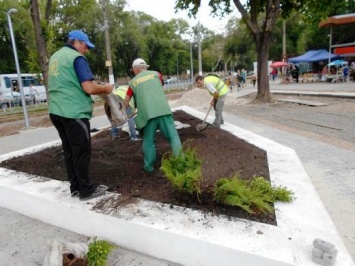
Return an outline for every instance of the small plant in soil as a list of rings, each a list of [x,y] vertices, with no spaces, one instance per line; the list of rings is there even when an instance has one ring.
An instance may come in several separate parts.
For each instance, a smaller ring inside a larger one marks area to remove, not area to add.
[[[198,199],[201,192],[202,168],[202,160],[198,158],[195,150],[188,147],[187,148],[185,143],[183,149],[183,153],[177,157],[173,156],[170,152],[163,155],[160,169],[161,169],[165,176],[171,183],[175,191],[182,194],[188,194],[192,195],[196,193]]]
[[[95,236],[93,243],[92,241],[89,245],[89,249],[87,255],[87,261],[89,266],[106,266],[107,262],[108,256],[115,246],[104,240],[97,240]]]
[[[269,181],[266,180],[262,177],[255,178],[250,181],[242,180],[236,176],[230,179],[222,178],[216,181],[214,187],[214,202],[232,206],[238,206],[250,214],[254,214],[259,212],[266,213],[271,213],[275,209],[270,205],[276,201],[292,202],[293,198],[293,193],[286,188],[282,187],[272,187]]]

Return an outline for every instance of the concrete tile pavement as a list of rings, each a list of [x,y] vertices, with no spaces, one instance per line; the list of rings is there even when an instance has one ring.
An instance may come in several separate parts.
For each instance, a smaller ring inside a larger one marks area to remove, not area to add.
[[[294,134],[273,128],[232,115],[226,113],[225,120],[233,124],[277,142],[295,150],[328,212],[354,261],[355,261],[355,226],[353,222],[355,215],[355,152],[343,149]],[[355,98],[355,83],[351,82],[337,83],[302,83],[282,84],[270,82],[271,92],[287,94],[291,93],[300,94],[319,95],[351,98]],[[241,91],[240,95],[232,93],[233,97],[238,97],[257,90],[249,85],[246,89]]]
[[[355,261],[355,228],[352,224],[355,216],[355,183],[352,177],[355,176],[355,153],[344,150],[289,133],[252,122],[226,113],[225,119],[229,122],[245,129],[276,141],[292,148],[296,151],[329,213],[352,257]],[[83,242],[87,237],[43,223],[4,209],[0,208],[0,218],[1,222],[0,233],[0,262],[7,262],[2,265],[40,265],[46,253],[46,241],[53,239],[60,239],[75,242]],[[26,130],[21,134],[0,138],[0,155],[50,141],[59,138],[54,128]],[[173,265],[168,262],[157,260],[129,250],[120,249],[114,251],[110,260],[111,265]],[[271,91],[304,91],[321,93],[324,89],[324,84],[308,83],[310,84],[271,84]],[[340,86],[333,84],[326,88],[333,93],[348,93],[355,92],[354,82]],[[107,118],[102,116],[93,118],[91,122],[92,128],[107,126]],[[256,90],[250,86],[232,96],[238,97]]]
[[[60,240],[75,243],[86,243],[90,237],[82,235],[32,219],[4,208],[0,208],[0,219],[1,223],[0,232],[0,265],[12,266],[27,265],[25,266],[42,265],[43,261],[49,250],[46,244],[50,240]],[[110,255],[108,259],[108,265],[133,266],[140,265],[153,266],[162,266],[177,265],[143,255],[139,253],[119,247],[117,247]]]

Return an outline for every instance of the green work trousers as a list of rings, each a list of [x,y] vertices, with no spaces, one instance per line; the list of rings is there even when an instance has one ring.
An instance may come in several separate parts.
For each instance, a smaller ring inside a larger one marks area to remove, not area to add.
[[[143,134],[142,139],[143,143],[144,165],[144,169],[148,172],[154,172],[154,164],[156,160],[156,156],[155,135],[157,130],[159,129],[164,137],[169,140],[174,156],[179,156],[182,149],[182,145],[176,128],[174,122],[173,115],[165,115],[154,118],[150,119],[142,131]]]

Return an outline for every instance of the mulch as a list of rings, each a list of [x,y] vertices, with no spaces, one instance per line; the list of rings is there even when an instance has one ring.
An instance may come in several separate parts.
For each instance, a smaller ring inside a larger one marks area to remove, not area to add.
[[[223,177],[230,178],[236,175],[243,179],[250,179],[254,177],[261,176],[269,180],[269,172],[266,152],[236,137],[230,133],[211,126],[200,132],[196,131],[196,125],[201,123],[201,120],[182,111],[175,111],[174,120],[191,126],[177,129],[182,142],[196,150],[198,156],[203,160],[202,167],[203,180],[201,186],[203,191],[200,203],[195,196],[182,196],[177,194],[159,169],[162,155],[170,151],[170,144],[158,131],[156,135],[157,160],[153,174],[146,173],[143,169],[142,141],[121,140],[127,137],[123,135],[118,139],[112,140],[108,130],[92,138],[92,153],[90,167],[90,177],[92,182],[109,186],[109,191],[119,193],[133,198],[137,197],[148,200],[169,204],[173,207],[175,205],[186,207],[212,213],[216,215],[224,215],[276,225],[275,213],[250,215],[236,207],[217,205],[212,201],[212,191],[214,182],[218,179]],[[61,147],[53,147],[35,153],[11,159],[0,163],[0,167],[8,168],[33,175],[37,175],[58,180],[67,181],[66,172]]]

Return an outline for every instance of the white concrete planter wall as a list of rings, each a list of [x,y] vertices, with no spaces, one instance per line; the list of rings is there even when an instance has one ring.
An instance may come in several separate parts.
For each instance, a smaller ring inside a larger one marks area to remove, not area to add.
[[[189,266],[201,265],[206,266],[236,266],[316,265],[312,260],[313,239],[318,238],[333,243],[338,251],[335,265],[344,266],[354,266],[353,262],[328,214],[322,204],[295,152],[291,149],[227,123],[221,128],[258,147],[267,151],[271,180],[273,184],[285,186],[295,193],[296,199],[293,203],[276,203],[277,227],[249,221],[221,216],[217,217],[197,211],[180,207],[171,208],[167,205],[137,199],[129,204],[125,204],[126,200],[122,195],[107,193],[103,202],[101,197],[84,203],[68,196],[69,186],[68,182],[62,182],[0,168],[0,206],[48,223],[82,234],[106,239],[126,248],[159,258]],[[0,161],[54,145],[59,145],[58,141],[1,156]],[[178,108],[203,120],[205,114],[188,107]]]

